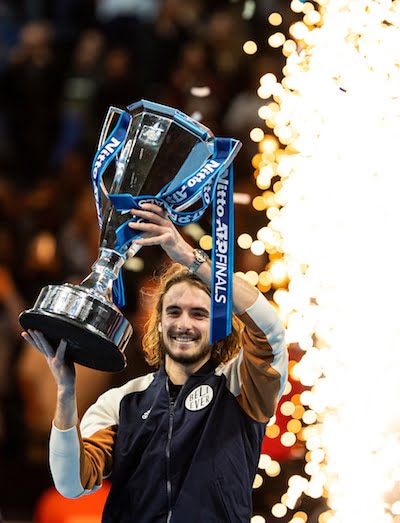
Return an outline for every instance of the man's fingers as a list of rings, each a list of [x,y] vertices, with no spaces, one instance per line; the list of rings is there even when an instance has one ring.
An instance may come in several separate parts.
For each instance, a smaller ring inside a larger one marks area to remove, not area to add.
[[[159,245],[162,244],[164,237],[163,235],[155,237],[153,236],[147,237],[143,237],[133,240],[133,244],[134,243],[138,245],[145,246]]]
[[[55,352],[53,348],[42,333],[39,331],[32,330],[28,330],[28,334],[30,338],[29,342],[31,343],[41,352],[47,357],[50,358],[54,357]]]
[[[144,203],[141,205],[141,209],[152,212],[161,216],[165,216],[165,212],[163,208],[153,203]]]
[[[24,331],[24,332],[21,333],[22,338],[28,343],[32,345],[35,345],[35,343],[31,336],[30,336],[29,332]]]
[[[67,346],[67,342],[65,339],[61,339],[61,340],[58,346],[56,353],[59,359],[59,360],[64,361],[65,359],[65,353]]]
[[[142,209],[131,209],[131,214],[138,217],[160,225],[165,223],[168,218],[162,208],[152,204],[144,204]]]
[[[129,227],[136,230],[151,234],[158,234],[164,229],[162,225],[147,222],[129,222]]]
[[[27,332],[22,332],[22,337],[30,344],[46,355],[46,354],[41,345],[40,341],[37,337],[35,331],[29,329]]]
[[[54,357],[55,353],[55,351],[42,332],[38,331],[34,331],[34,334],[40,345],[49,357]]]

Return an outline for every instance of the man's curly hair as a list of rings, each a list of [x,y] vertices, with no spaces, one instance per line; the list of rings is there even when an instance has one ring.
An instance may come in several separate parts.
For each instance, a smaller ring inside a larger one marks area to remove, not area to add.
[[[164,296],[171,287],[182,282],[186,282],[204,291],[210,296],[211,292],[209,286],[205,283],[195,274],[191,273],[187,268],[177,263],[173,263],[167,267],[159,277],[157,287],[154,296],[154,303],[150,317],[145,326],[145,331],[142,343],[146,362],[151,366],[158,368],[164,360],[164,351],[162,335],[159,331]],[[232,318],[232,332],[227,336],[221,340],[217,341],[212,344],[211,357],[218,366],[221,363],[226,363],[238,354],[241,344],[241,322],[233,313]]]

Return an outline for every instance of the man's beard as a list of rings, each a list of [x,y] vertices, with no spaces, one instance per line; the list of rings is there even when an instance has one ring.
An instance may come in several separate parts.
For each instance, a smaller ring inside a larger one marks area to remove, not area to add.
[[[212,347],[208,344],[201,347],[200,351],[190,355],[182,354],[178,355],[174,354],[162,341],[162,346],[164,354],[167,354],[174,362],[185,365],[192,365],[197,363],[204,359],[207,355],[211,353]]]

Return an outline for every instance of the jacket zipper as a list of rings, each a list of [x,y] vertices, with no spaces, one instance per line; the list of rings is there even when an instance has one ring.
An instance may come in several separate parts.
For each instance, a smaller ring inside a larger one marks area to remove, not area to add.
[[[170,523],[172,516],[172,489],[170,465],[170,455],[172,435],[174,416],[174,407],[175,405],[171,403],[169,387],[168,380],[167,376],[166,383],[166,388],[168,393],[169,403],[169,420],[168,435],[165,455],[166,455],[167,491],[168,513],[167,519],[167,523]]]

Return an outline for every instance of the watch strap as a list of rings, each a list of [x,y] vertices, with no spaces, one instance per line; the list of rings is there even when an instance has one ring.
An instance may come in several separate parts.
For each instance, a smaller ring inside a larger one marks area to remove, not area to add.
[[[202,263],[203,263],[209,259],[208,255],[201,249],[195,249],[193,252],[194,257],[194,261],[189,265],[188,269],[191,273],[195,273],[198,269]]]

